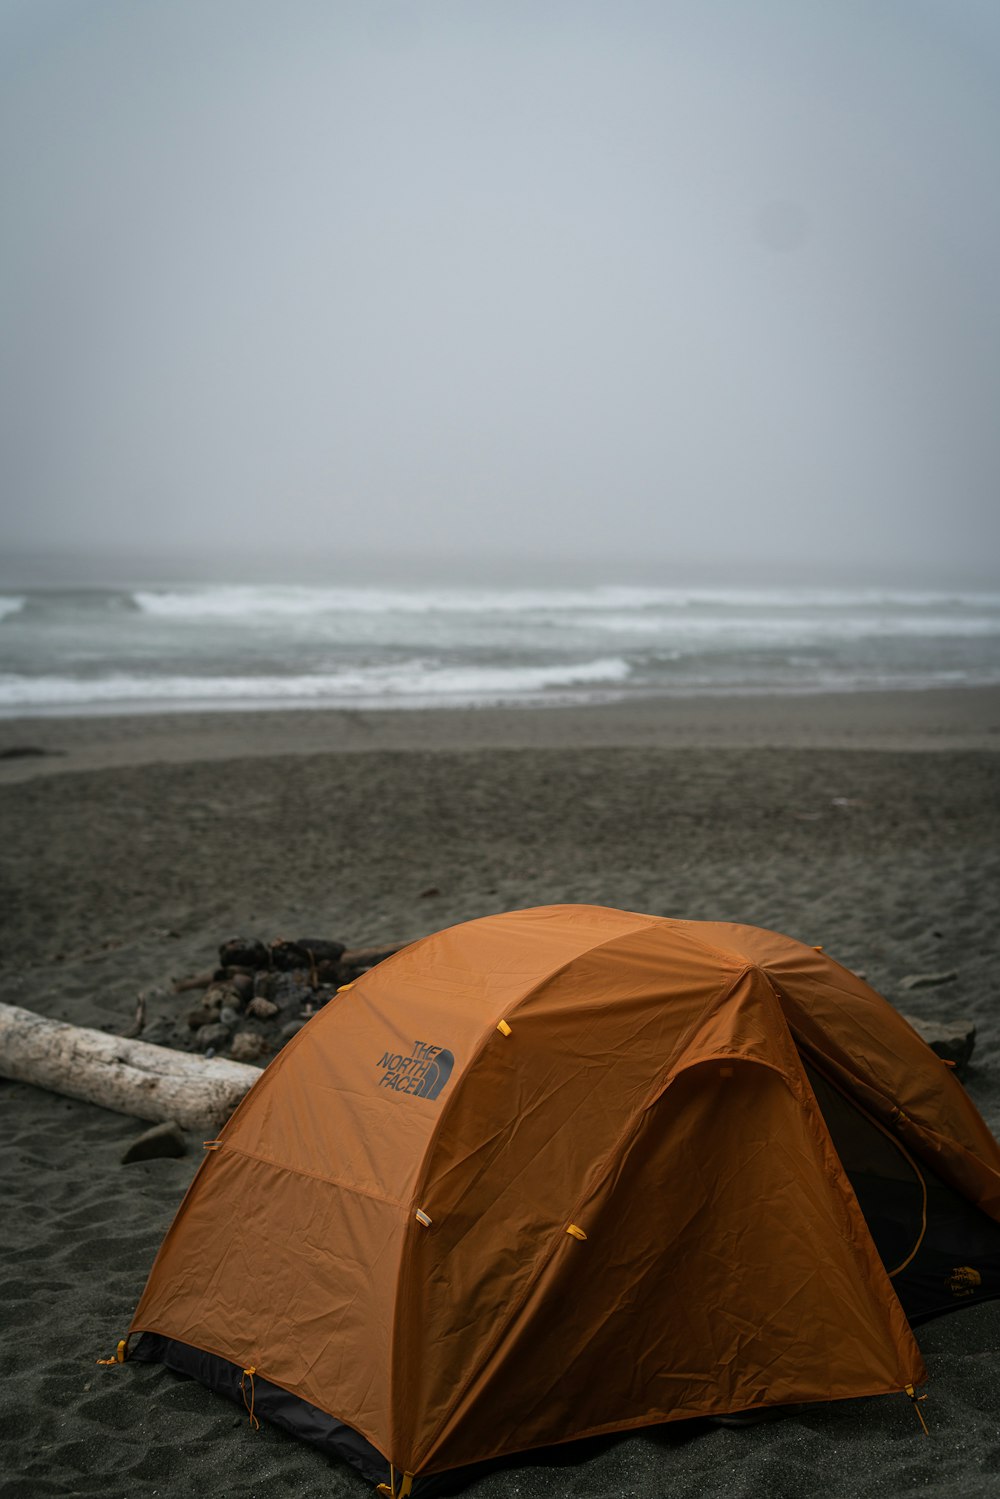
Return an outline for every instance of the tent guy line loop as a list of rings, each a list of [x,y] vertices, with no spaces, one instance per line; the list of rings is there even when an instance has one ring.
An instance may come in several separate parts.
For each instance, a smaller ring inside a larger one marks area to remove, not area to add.
[[[911,1383],[905,1386],[905,1392],[911,1401],[914,1409],[919,1420],[925,1436],[929,1436],[929,1430],[925,1419],[923,1413],[920,1408],[920,1404],[928,1398],[926,1393],[917,1395],[914,1387]]]
[[[244,1404],[248,1412],[250,1424],[254,1430],[259,1430],[260,1423],[254,1412],[255,1398],[255,1391],[254,1378],[256,1371],[256,1365],[251,1365],[243,1368],[240,1384],[240,1390],[243,1396]],[[250,1397],[248,1402],[245,1384],[247,1377],[250,1382]]]

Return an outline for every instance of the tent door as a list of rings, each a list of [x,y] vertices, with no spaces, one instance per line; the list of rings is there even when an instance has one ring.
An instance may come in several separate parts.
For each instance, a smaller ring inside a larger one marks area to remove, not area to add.
[[[803,1056],[804,1066],[835,1148],[856,1195],[876,1247],[911,1325],[973,1302],[1000,1297],[1000,1225],[949,1186],[924,1163],[917,1160]]]

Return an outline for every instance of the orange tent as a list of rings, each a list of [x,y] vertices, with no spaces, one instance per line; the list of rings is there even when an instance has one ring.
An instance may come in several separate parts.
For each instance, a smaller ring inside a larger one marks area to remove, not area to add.
[[[1000,1285],[1000,1149],[951,1071],[879,995],[819,950],[754,927],[663,919],[599,907],[557,906],[483,917],[418,941],[341,991],[273,1061],[210,1149],[161,1247],[128,1335],[142,1334],[132,1354],[188,1373],[355,1463],[399,1494],[451,1469],[554,1442],[690,1417],[909,1390],[927,1377],[910,1322],[998,1292]]]

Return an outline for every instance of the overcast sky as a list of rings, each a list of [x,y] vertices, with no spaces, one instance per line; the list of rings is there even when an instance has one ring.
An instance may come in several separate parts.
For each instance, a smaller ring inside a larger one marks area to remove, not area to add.
[[[995,0],[565,0],[454,0],[404,4],[365,0],[0,0],[0,498],[4,551],[92,551],[146,557],[349,559],[357,553],[403,555],[418,570],[437,556],[591,560],[598,571],[806,569],[947,581],[1000,577],[1000,7]]]

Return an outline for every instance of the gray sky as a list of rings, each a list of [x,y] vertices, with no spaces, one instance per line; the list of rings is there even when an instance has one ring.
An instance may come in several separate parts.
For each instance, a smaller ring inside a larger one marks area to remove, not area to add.
[[[1000,579],[1000,7],[992,0],[602,0],[428,0],[420,5],[341,0],[0,0],[0,520],[4,550],[278,559],[399,553],[419,566],[438,555],[589,559],[597,572],[788,569],[947,580]]]

